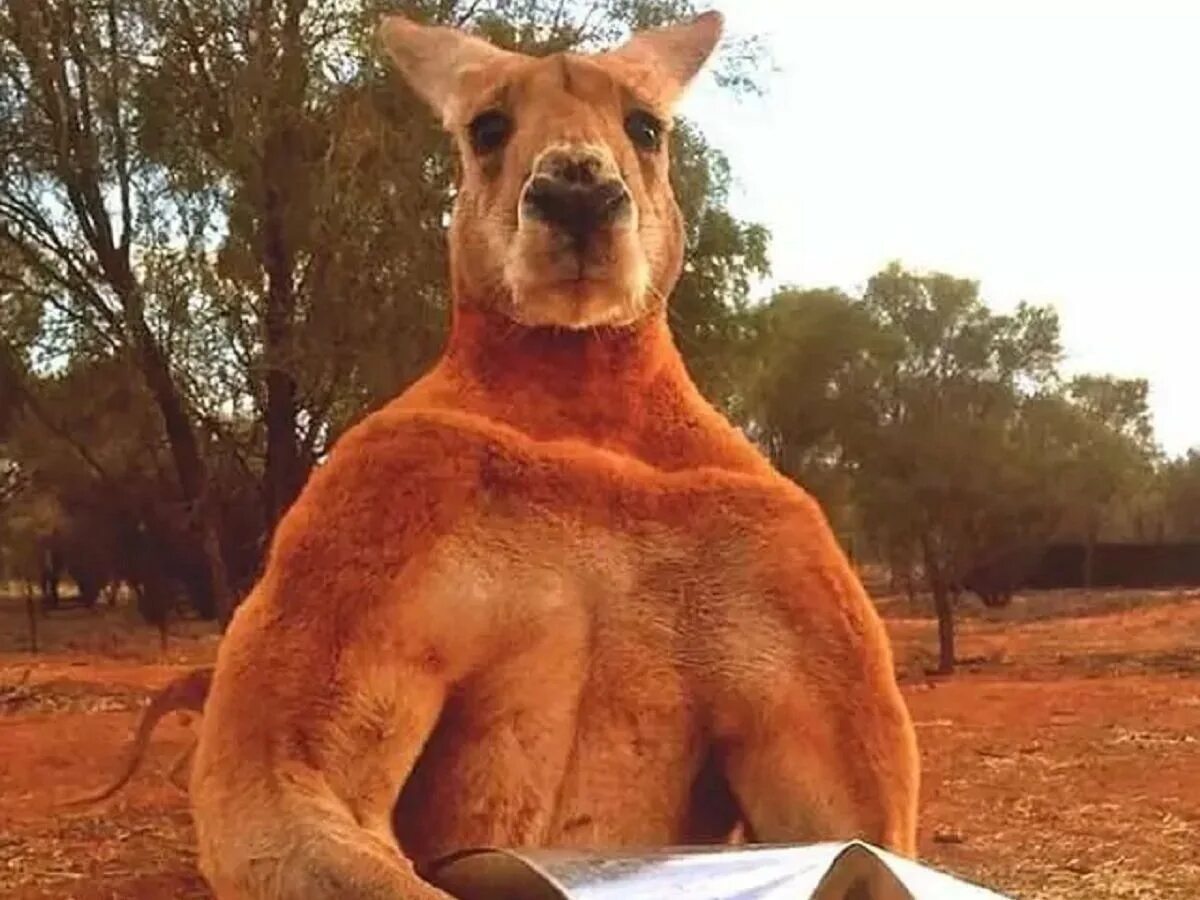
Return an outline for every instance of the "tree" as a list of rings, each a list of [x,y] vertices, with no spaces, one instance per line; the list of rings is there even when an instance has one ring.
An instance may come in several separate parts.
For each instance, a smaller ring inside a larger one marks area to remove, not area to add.
[[[748,354],[753,368],[746,373],[745,427],[780,470],[816,495],[842,533],[850,529],[850,491],[843,440],[872,416],[869,395],[873,383],[875,358],[886,350],[885,335],[862,305],[837,289],[803,290],[784,288],[752,313],[753,343]]]
[[[1160,472],[1161,486],[1166,523],[1172,537],[1178,540],[1200,540],[1200,449],[1192,449],[1187,454],[1166,463]]]
[[[163,61],[144,83],[145,145],[182,191],[211,195],[224,217],[214,264],[204,268],[204,298],[211,330],[188,363],[210,388],[200,400],[206,420],[217,421],[228,406],[253,412],[263,425],[239,450],[260,471],[265,531],[270,529],[297,494],[312,464],[347,424],[416,375],[435,352],[444,320],[442,225],[449,204],[450,162],[436,125],[413,98],[389,85],[386,73],[373,57],[369,37],[374,18],[362,7],[289,1],[248,6],[177,3],[155,7],[150,21]],[[447,16],[456,4],[439,4]]]
[[[919,560],[939,619],[939,671],[954,669],[953,597],[961,575],[973,559],[1028,517],[1044,486],[1034,471],[1015,461],[1032,459],[1022,431],[1013,425],[1026,397],[1052,385],[1059,356],[1058,323],[1052,309],[1022,305],[1011,316],[992,313],[980,301],[977,283],[940,274],[919,275],[893,264],[870,279],[861,304],[880,332],[870,352],[866,373],[855,371],[855,393],[866,412],[847,419],[839,438],[853,479],[855,505],[865,530],[893,553]]]
[[[1064,383],[1059,373],[1059,322],[1052,308],[1021,304],[1010,314],[997,314],[982,304],[977,283],[943,274],[916,274],[894,263],[871,278],[861,300],[836,291],[782,291],[755,314],[754,365],[749,375],[747,427],[781,469],[815,491],[846,532],[856,523],[895,571],[921,570],[939,618],[939,671],[950,672],[954,665],[954,602],[967,571],[1035,551],[1064,529],[1082,529],[1092,542],[1120,508],[1132,511],[1153,473],[1154,449],[1144,381],[1082,375]]]
[[[738,390],[746,381],[744,371],[753,334],[749,304],[751,281],[768,274],[768,233],[762,226],[737,220],[726,207],[731,176],[727,158],[708,145],[698,130],[685,121],[678,124],[672,134],[672,184],[685,220],[684,269],[669,306],[672,333],[700,390],[710,399],[737,417],[745,400]]]
[[[60,351],[88,354],[106,350],[133,360],[157,407],[169,443],[182,500],[191,505],[208,561],[212,589],[221,608],[228,608],[228,589],[204,458],[185,395],[172,370],[170,335],[154,329],[155,319],[175,321],[186,312],[185,263],[201,250],[205,208],[182,203],[163,190],[163,171],[141,152],[134,132],[139,121],[132,86],[149,51],[137,12],[117,3],[83,5],[55,0],[13,0],[0,15],[0,122],[0,241],[29,277],[17,285],[23,294],[37,296],[50,306],[66,341]]]
[[[0,154],[0,288],[30,306],[35,326],[0,343],[0,372],[41,376],[94,363],[129,365],[149,394],[171,462],[168,480],[205,554],[223,618],[244,569],[242,548],[253,543],[256,553],[314,465],[347,427],[412,381],[428,366],[442,343],[447,317],[444,225],[453,197],[454,165],[449,142],[416,98],[396,82],[376,55],[373,38],[378,11],[374,4],[314,4],[299,0],[245,4],[113,0],[84,6],[59,0],[18,0],[0,12]],[[766,233],[727,213],[728,164],[692,126],[682,122],[674,135],[676,185],[688,219],[687,262],[672,322],[699,381],[719,400],[735,405],[734,351],[744,343],[743,313],[751,279],[765,271]],[[476,28],[509,47],[536,50],[587,47],[692,13],[691,2],[656,0],[493,2],[415,0],[401,9],[414,17]],[[752,85],[746,56],[736,45],[723,79],[736,90]],[[258,539],[228,531],[250,521]]]
[[[1071,474],[1071,511],[1075,528],[1081,531],[1087,547],[1084,569],[1084,584],[1092,584],[1094,546],[1115,503],[1138,486],[1144,486],[1151,476],[1154,449],[1148,402],[1149,387],[1146,380],[1087,375],[1073,378],[1066,388],[1066,397],[1076,418],[1076,451]]]

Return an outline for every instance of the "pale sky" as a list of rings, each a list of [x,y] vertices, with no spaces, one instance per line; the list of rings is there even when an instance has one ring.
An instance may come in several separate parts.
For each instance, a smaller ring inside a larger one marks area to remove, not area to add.
[[[981,280],[982,296],[993,308],[1007,309],[1020,300],[1055,304],[1061,316],[1068,370],[1148,377],[1158,439],[1173,454],[1200,441],[1200,196],[1200,0],[1091,0],[715,0],[731,32],[764,35],[776,72],[766,77],[767,97],[732,100],[707,80],[695,87],[682,108],[729,157],[738,183],[732,203],[737,214],[766,224],[772,232],[773,282],[855,289],[890,259]]]

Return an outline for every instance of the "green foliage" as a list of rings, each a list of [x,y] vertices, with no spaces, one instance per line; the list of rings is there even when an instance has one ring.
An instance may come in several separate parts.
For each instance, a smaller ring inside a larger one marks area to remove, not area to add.
[[[693,378],[707,397],[736,413],[740,401],[739,390],[751,332],[747,311],[752,280],[768,274],[768,233],[761,226],[737,220],[726,208],[731,177],[727,159],[707,144],[700,133],[686,121],[680,121],[672,133],[672,183],[685,223],[684,267],[669,307],[673,334],[684,355]]]
[[[894,263],[871,278],[861,299],[833,291],[781,291],[757,313],[756,365],[750,377],[748,426],[780,467],[833,506],[831,518],[845,531],[855,528],[896,570],[922,569],[942,621],[942,668],[953,667],[952,597],[968,568],[1011,549],[1040,544],[1063,532],[1093,539],[1153,474],[1154,454],[1145,383],[1090,375],[1064,383],[1058,369],[1061,354],[1058,319],[1052,308],[1021,304],[1010,314],[995,314],[981,300],[977,283],[947,275],[913,273]]]
[[[1028,466],[1013,465],[1014,453],[1024,456],[1017,416],[1026,397],[1050,387],[1059,353],[1057,321],[1050,310],[1021,307],[1011,316],[992,313],[980,300],[977,283],[942,275],[916,275],[893,265],[870,280],[862,302],[888,338],[885,352],[878,357],[869,422],[846,436],[855,473],[857,500],[864,520],[885,533],[878,535],[886,544],[919,556],[933,587],[947,586],[982,548],[996,541],[996,531],[1021,518],[1026,497],[1018,488],[1028,476]]]
[[[749,354],[751,365],[747,372],[746,426],[781,471],[804,485],[823,502],[840,532],[849,531],[850,487],[843,443],[856,424],[870,420],[869,394],[874,378],[874,360],[887,352],[887,336],[861,304],[835,289],[804,291],[786,288],[753,312],[754,340]]]
[[[208,617],[214,614],[202,553],[194,540],[194,508],[180,496],[174,479],[171,456],[163,440],[154,403],[134,368],[119,360],[79,361],[55,375],[29,381],[23,411],[0,448],[0,458],[20,475],[4,509],[1,543],[9,552],[10,575],[35,580],[45,555],[52,551],[63,557],[67,573],[82,586],[124,580],[138,589],[145,611],[161,616],[166,608],[186,602]],[[261,524],[253,499],[254,482],[217,447],[209,449],[213,487],[223,495],[222,530],[233,575],[243,584],[257,566],[257,543]]]
[[[1165,529],[1174,539],[1200,540],[1200,449],[1192,449],[1188,454],[1168,463],[1161,472],[1161,497],[1165,519]]]
[[[1033,460],[1020,415],[1024,403],[1053,383],[1059,350],[1057,320],[1050,309],[1021,306],[1011,315],[992,314],[980,300],[976,283],[941,275],[918,275],[893,265],[873,277],[859,301],[835,291],[780,292],[760,315],[762,339],[754,390],[754,427],[780,468],[824,494],[823,485],[839,474],[853,482],[852,501],[864,534],[890,554],[907,560],[931,552],[931,563],[948,577],[1014,521],[1030,519],[1029,502],[1041,492],[1031,481]]]

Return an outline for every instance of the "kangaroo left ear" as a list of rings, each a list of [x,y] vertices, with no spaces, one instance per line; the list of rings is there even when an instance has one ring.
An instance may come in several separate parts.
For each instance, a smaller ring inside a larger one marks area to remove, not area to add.
[[[501,60],[516,58],[516,54],[498,48],[485,41],[453,28],[419,25],[400,15],[385,15],[378,29],[378,38],[392,62],[415,91],[445,123],[451,119],[455,105],[454,101],[463,76],[468,72]]]
[[[708,59],[719,41],[723,30],[723,15],[711,10],[683,23],[637,33],[622,46],[599,55],[605,58],[617,60],[630,65],[644,75],[638,81],[640,87],[655,95],[655,99],[667,106],[674,104]]]

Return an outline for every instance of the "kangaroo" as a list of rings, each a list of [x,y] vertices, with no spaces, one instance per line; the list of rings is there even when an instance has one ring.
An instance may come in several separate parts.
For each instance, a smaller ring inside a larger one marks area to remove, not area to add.
[[[236,611],[220,647],[189,786],[203,873],[220,898],[447,898],[421,874],[447,853],[473,846],[629,847],[728,841],[740,824],[750,839],[769,843],[864,838],[906,855],[914,851],[919,773],[916,743],[882,624],[814,499],[774,470],[758,449],[701,397],[671,339],[666,306],[683,264],[682,218],[670,188],[668,150],[673,107],[720,39],[721,17],[710,12],[683,24],[640,33],[606,53],[533,57],[505,51],[461,31],[385,17],[379,35],[395,68],[441,119],[456,143],[462,167],[449,234],[453,321],[443,356],[418,383],[344,434],[275,529],[262,577]]]
[[[137,723],[125,766],[115,780],[102,790],[67,802],[68,806],[92,805],[112,797],[130,781],[140,767],[153,732],[159,722],[166,716],[175,711],[189,711],[201,715],[211,682],[213,666],[193,669],[174,679],[154,694],[151,701],[143,711]],[[181,790],[186,791],[186,782],[180,777],[195,751],[194,742],[173,761],[168,773],[169,779]]]

